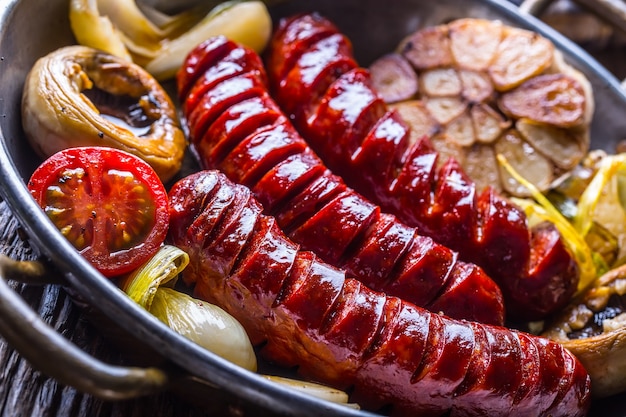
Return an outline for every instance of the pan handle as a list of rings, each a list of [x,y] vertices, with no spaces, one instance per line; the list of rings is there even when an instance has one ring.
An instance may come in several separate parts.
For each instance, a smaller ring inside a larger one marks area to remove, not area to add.
[[[587,10],[591,11],[618,30],[626,31],[626,1],[617,0],[572,0],[578,5]],[[519,7],[519,11],[538,17],[544,13],[554,0],[524,0]],[[621,83],[622,88],[626,89],[626,78]]]
[[[114,366],[102,362],[79,349],[42,320],[31,308],[5,281],[9,279],[31,284],[58,283],[62,281],[46,272],[48,269],[39,261],[16,261],[0,253],[0,335],[23,357],[32,364],[34,368],[52,377],[64,385],[72,386],[81,391],[106,400],[128,399],[163,391],[168,385],[171,378],[165,371],[155,368],[142,368]]]

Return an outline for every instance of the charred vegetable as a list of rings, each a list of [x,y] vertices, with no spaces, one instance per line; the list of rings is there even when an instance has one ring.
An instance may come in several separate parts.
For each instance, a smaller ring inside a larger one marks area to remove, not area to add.
[[[22,101],[22,121],[25,133],[31,145],[43,159],[63,149],[80,146],[104,146],[116,148],[132,153],[149,163],[164,182],[172,178],[181,167],[186,141],[178,121],[175,107],[165,91],[152,76],[140,67],[118,57],[83,46],[68,46],[55,51],[37,61],[26,79]]]
[[[28,187],[32,195],[60,231],[89,262],[103,274],[110,277],[130,272],[151,258],[164,241],[169,225],[169,206],[165,188],[152,168],[146,163],[133,155],[113,148],[85,147],[66,149],[51,156],[35,170],[28,183]]]
[[[606,397],[626,390],[626,266],[621,266],[601,276],[588,291],[573,303],[549,326],[543,335],[559,342],[575,355],[581,361],[591,377],[592,394],[597,397]]]

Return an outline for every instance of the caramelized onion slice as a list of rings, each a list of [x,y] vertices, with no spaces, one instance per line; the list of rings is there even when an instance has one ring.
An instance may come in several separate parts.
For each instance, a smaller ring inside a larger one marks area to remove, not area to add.
[[[179,124],[175,107],[166,92],[152,76],[140,67],[124,59],[85,46],[68,46],[54,51],[36,62],[27,77],[24,87],[22,101],[22,120],[25,133],[31,145],[43,159],[65,148],[81,146],[106,146],[120,149],[138,156],[151,165],[164,182],[170,180],[180,169],[186,145],[184,134]]]

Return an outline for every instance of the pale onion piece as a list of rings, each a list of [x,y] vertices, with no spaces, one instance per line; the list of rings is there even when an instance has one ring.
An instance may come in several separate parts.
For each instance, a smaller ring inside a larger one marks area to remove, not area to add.
[[[271,381],[285,386],[293,390],[318,398],[331,402],[341,404],[355,408],[360,408],[358,404],[348,403],[349,397],[346,392],[321,384],[278,376],[270,375],[261,375],[265,378]]]
[[[139,45],[153,45],[157,43],[166,36],[158,27],[143,14],[134,0],[97,0],[98,11],[100,15],[108,17],[118,30],[123,33],[135,43]]]
[[[97,0],[71,0],[70,4],[69,17],[71,29],[78,43],[82,45],[91,47],[114,55],[129,61],[132,60],[130,53],[126,47],[120,33],[108,18],[100,15],[98,8]]]
[[[465,70],[458,71],[462,86],[461,96],[467,101],[471,103],[479,103],[487,101],[494,95],[494,88],[490,78],[487,73]]]
[[[370,65],[369,70],[373,87],[386,103],[391,103],[411,99],[418,91],[418,80],[417,75],[407,60],[402,55],[395,53],[390,53],[379,58]]]
[[[603,398],[626,390],[626,326],[623,313],[610,321],[605,323],[606,327],[602,333],[580,338],[572,338],[567,334],[574,330],[579,330],[581,327],[578,321],[585,321],[586,316],[593,311],[597,312],[603,310],[606,302],[612,294],[620,295],[619,290],[626,277],[626,266],[622,266],[606,273],[596,279],[591,287],[564,310],[548,327],[542,336],[555,340],[572,352],[581,362],[591,378],[591,385],[592,395],[596,398]],[[585,312],[582,316],[577,312]]]
[[[439,68],[427,70],[420,74],[420,89],[426,96],[435,97],[460,96],[462,89],[462,84],[456,69],[447,67],[449,68]]]
[[[471,117],[468,112],[464,112],[445,125],[443,132],[452,140],[463,147],[468,147],[476,142],[476,136],[474,130],[474,125]]]
[[[536,186],[539,190],[544,191],[548,189],[554,178],[553,167],[550,161],[538,152],[529,144],[523,140],[517,131],[510,129],[494,144],[495,154],[502,154],[515,171],[519,172],[525,179]],[[518,197],[531,195],[529,191],[525,185],[520,183],[503,168],[500,168],[500,174],[504,189],[511,194]]]
[[[479,71],[486,70],[493,60],[501,40],[503,30],[503,26],[501,22],[491,20],[466,18],[468,19],[457,19],[449,24],[451,52],[457,66],[461,68]]]
[[[469,177],[475,182],[477,190],[483,190],[485,187],[490,186],[500,193],[501,189],[501,183],[496,156],[493,147],[488,145],[478,143],[473,146],[465,150],[464,160],[462,166]]]
[[[411,129],[409,142],[414,143],[424,136],[430,137],[440,130],[441,126],[433,117],[421,100],[410,100],[397,103],[390,104],[389,108],[398,112],[403,120],[408,124]]]
[[[560,127],[570,128],[581,125],[584,121],[586,99],[582,87],[575,79],[559,72],[558,74],[545,74],[534,77],[512,90],[503,94],[498,101],[500,109],[515,119],[523,118]]]
[[[481,143],[491,143],[498,139],[505,130],[510,127],[511,123],[489,105],[481,103],[472,106],[470,112],[475,134],[476,140]]]
[[[164,183],[180,170],[186,146],[186,140],[179,124],[175,106],[163,88],[149,73],[130,61],[84,46],[74,45],[61,48],[39,59],[28,74],[24,87],[22,99],[22,122],[26,136],[33,148],[43,159],[65,148],[81,146],[107,146],[123,150],[138,156],[152,166]],[[110,95],[134,99],[138,110],[142,111],[150,123],[139,131],[100,113],[96,103],[88,98],[89,92],[104,92]]]
[[[585,138],[570,130],[565,129],[541,123],[537,123],[526,118],[522,118],[517,121],[515,126],[525,140],[541,153],[548,158],[558,167],[562,169],[569,170],[573,169],[583,158],[587,147],[585,142]]]
[[[219,6],[220,10],[212,12],[196,25],[184,34],[164,44],[157,57],[148,63],[144,68],[159,80],[165,80],[174,76],[191,50],[205,40],[213,36],[222,35],[236,42],[244,45],[260,53],[268,43],[272,29],[272,21],[267,8],[262,1],[247,1],[245,2],[229,2]]]
[[[488,70],[495,86],[498,91],[506,91],[518,86],[525,81],[543,72],[552,65],[554,48],[552,42],[536,33],[526,30],[506,26],[504,30],[504,35],[494,59]]]
[[[163,245],[151,259],[142,266],[127,276],[120,284],[120,288],[132,299],[140,305],[148,310],[150,310],[154,296],[159,287],[165,285],[173,285],[177,279],[179,274],[185,269],[189,262],[189,257],[187,253],[177,247],[170,245]]]
[[[426,108],[438,123],[445,125],[465,112],[467,107],[467,103],[457,97],[435,97],[431,98],[427,98],[424,100]]]
[[[589,286],[597,276],[597,269],[593,254],[585,240],[583,235],[579,233],[572,223],[567,219],[563,215],[537,187],[525,178],[509,163],[504,155],[496,153],[496,157],[501,167],[513,178],[519,183],[527,188],[529,194],[534,199],[517,198],[513,197],[512,201],[519,205],[525,211],[530,223],[541,221],[549,221],[553,223],[562,235],[565,243],[572,253],[580,270],[580,275],[577,290],[577,294],[589,287]]]
[[[402,40],[399,45],[397,51],[405,56],[415,69],[421,70],[452,65],[453,60],[450,48],[450,42],[447,25],[439,25],[420,30],[413,33]]]
[[[173,330],[219,356],[250,370],[256,371],[256,357],[248,336],[240,323],[229,314],[219,307],[194,298],[171,288],[175,283],[179,275],[189,263],[188,253],[172,245],[164,245],[149,261],[129,275],[120,283],[120,287],[129,297],[164,323]]]
[[[136,5],[138,12],[144,14],[136,16],[138,21],[147,20],[157,29],[153,34],[147,33],[144,34],[136,33],[136,29],[132,28],[132,21],[128,22],[123,21],[119,22],[119,27],[131,26],[128,30],[120,29],[120,35],[127,48],[131,54],[134,62],[144,66],[159,55],[162,45],[170,39],[180,36],[195,25],[217,5],[213,2],[203,3],[172,16],[163,14],[157,10],[146,5]],[[113,19],[113,23],[118,27],[118,21]],[[119,1],[129,2],[133,0],[116,0]]]
[[[257,371],[257,362],[254,350],[249,338],[243,327],[235,318],[219,307],[170,288],[161,287],[156,290],[149,312],[177,333],[187,338],[206,349],[227,360],[248,370]]]

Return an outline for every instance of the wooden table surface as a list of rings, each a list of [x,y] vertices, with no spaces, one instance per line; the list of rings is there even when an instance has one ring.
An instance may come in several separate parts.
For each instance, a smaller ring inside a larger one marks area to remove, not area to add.
[[[132,400],[108,402],[81,393],[70,387],[63,386],[36,371],[0,338],[0,416],[165,416],[192,417],[213,415],[201,407],[194,406],[169,393]],[[127,359],[125,354],[106,340],[84,317],[65,291],[60,286],[30,286],[12,283],[13,287],[34,310],[49,324],[83,350],[108,363],[124,365]],[[20,237],[19,225],[4,202],[0,201],[0,252],[16,259],[33,259],[33,253]],[[616,46],[603,42],[601,50],[592,50],[595,56],[622,80],[626,75],[626,49],[620,41]],[[611,415],[626,415],[626,410],[624,414],[616,413]],[[606,402],[602,408],[606,410]],[[615,404],[622,400],[616,399]]]

